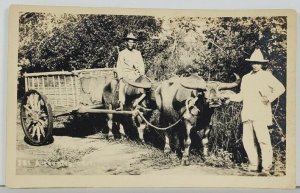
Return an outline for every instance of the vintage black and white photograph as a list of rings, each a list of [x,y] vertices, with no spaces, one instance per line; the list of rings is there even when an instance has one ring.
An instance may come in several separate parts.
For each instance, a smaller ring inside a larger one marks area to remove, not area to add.
[[[288,136],[295,132],[293,103],[290,111],[286,106],[293,101],[294,91],[288,88],[293,88],[294,80],[288,81],[288,68],[293,69],[295,64],[290,55],[295,54],[295,50],[288,49],[288,38],[296,22],[288,23],[294,15],[290,12],[267,14],[263,11],[245,13],[241,12],[233,16],[197,11],[190,14],[181,10],[177,12],[150,11],[143,14],[143,10],[97,11],[73,12],[66,9],[41,9],[44,11],[34,11],[25,7],[17,12],[13,18],[18,21],[15,33],[16,37],[10,37],[16,43],[14,63],[16,70],[9,75],[14,82],[15,104],[12,117],[16,122],[8,130],[14,130],[12,137],[7,140],[14,140],[14,157],[11,161],[14,169],[14,175],[27,178],[44,175],[49,176],[135,176],[175,176],[179,175],[202,179],[208,176],[247,178],[261,181],[270,179],[279,182],[294,174],[288,172],[287,167],[294,167],[294,147],[287,148],[289,143],[293,143],[294,138]],[[246,187],[253,185],[237,184],[233,186]],[[291,122],[288,129],[288,115],[289,111]]]

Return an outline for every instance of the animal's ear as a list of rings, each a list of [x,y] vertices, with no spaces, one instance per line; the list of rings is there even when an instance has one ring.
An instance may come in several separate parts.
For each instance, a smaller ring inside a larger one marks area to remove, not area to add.
[[[193,90],[191,94],[192,97],[197,97],[199,93],[197,90]]]
[[[116,91],[114,90],[118,89],[118,81],[116,79],[112,79],[110,82],[105,85],[103,90],[106,91],[111,92],[112,91]]]
[[[161,93],[161,85],[160,85],[156,88],[155,93],[155,98],[156,104],[159,110],[161,110],[162,106],[162,101],[161,96],[162,98]]]
[[[177,89],[174,100],[180,102],[182,102],[186,100],[192,96],[192,91],[191,89],[187,89],[183,87],[181,87]]]
[[[138,88],[138,94],[145,94],[146,93],[146,89],[140,88]]]

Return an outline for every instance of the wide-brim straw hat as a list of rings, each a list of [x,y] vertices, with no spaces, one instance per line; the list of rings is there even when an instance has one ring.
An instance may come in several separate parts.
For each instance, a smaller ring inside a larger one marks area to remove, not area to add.
[[[134,33],[130,33],[123,39],[126,40],[133,40],[137,41],[138,39],[132,34]]]
[[[151,88],[152,82],[147,76],[143,75],[141,76],[134,81],[127,80],[128,84],[135,87],[140,88],[148,89]]]
[[[263,55],[260,49],[255,49],[250,58],[249,59],[245,59],[246,61],[251,62],[266,63],[270,61],[265,59],[264,59]]]

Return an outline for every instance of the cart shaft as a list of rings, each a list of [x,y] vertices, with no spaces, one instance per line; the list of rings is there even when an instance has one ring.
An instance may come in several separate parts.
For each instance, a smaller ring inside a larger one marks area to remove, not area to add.
[[[82,107],[84,108],[80,108],[75,112],[80,113],[93,113],[108,114],[124,114],[131,115],[134,113],[131,111],[118,111],[114,110],[102,109],[96,109],[86,108]]]

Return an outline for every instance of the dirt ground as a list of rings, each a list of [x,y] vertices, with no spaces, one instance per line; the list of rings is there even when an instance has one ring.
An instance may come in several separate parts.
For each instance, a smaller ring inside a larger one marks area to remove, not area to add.
[[[100,133],[77,137],[67,135],[67,133],[57,132],[65,128],[60,128],[54,129],[54,143],[44,146],[31,146],[24,142],[24,135],[21,127],[18,123],[17,134],[17,158],[16,162],[17,170],[17,174],[21,175],[25,174],[42,175],[92,175],[140,175],[151,174],[158,175],[179,174],[202,175],[258,175],[255,173],[247,173],[238,167],[227,169],[207,166],[203,161],[192,161],[189,166],[182,166],[174,154],[169,155],[162,152],[151,147],[124,140],[105,140]]]

